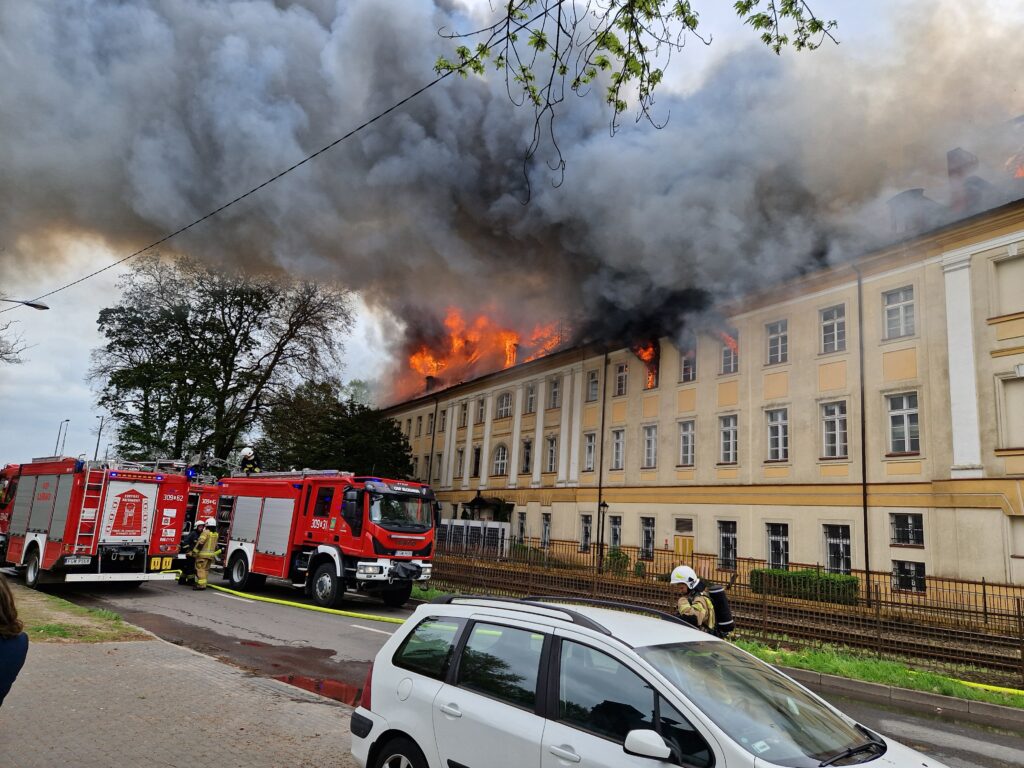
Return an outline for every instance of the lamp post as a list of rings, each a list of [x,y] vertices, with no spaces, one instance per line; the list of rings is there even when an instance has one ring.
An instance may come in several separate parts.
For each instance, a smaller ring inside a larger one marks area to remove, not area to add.
[[[19,304],[38,310],[48,310],[49,306],[42,302],[38,301],[4,299],[0,299],[0,301],[11,303]]]
[[[70,419],[64,419],[59,425],[57,439],[55,443],[54,456],[59,455],[58,452],[60,450],[61,442],[61,434],[64,430],[65,424],[69,424]],[[65,440],[66,438],[66,432],[65,434]]]
[[[599,517],[598,524],[598,572],[602,574],[603,570],[604,549],[605,541],[605,520],[607,511],[609,507],[608,503],[602,499],[598,506]]]
[[[100,419],[100,422],[97,435],[96,444],[94,452],[94,457],[93,461],[97,461],[98,457],[98,451],[105,421],[105,417],[102,415],[95,417]]]

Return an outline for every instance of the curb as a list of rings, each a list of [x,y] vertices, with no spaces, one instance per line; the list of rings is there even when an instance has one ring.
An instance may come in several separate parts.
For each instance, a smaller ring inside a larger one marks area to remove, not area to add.
[[[998,724],[1024,730],[1024,709],[1009,707],[926,692],[900,688],[877,683],[862,681],[795,668],[777,666],[778,670],[810,688],[868,697],[876,700],[889,701],[900,706],[929,710],[936,714],[952,720],[969,719],[985,724]]]

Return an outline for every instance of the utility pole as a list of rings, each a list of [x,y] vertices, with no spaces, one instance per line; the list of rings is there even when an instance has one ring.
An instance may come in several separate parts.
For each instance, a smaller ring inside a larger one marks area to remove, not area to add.
[[[97,435],[93,461],[96,461],[98,458],[98,451],[105,421],[105,417],[101,415],[97,417],[100,421],[99,427]]]

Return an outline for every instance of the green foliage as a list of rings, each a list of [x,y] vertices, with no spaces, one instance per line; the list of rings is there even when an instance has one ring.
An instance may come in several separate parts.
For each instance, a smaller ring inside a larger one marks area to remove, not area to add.
[[[646,568],[646,564],[642,561],[638,560],[634,566],[633,573],[635,577],[641,578],[645,578],[647,569]]]
[[[750,574],[750,587],[752,592],[831,603],[854,605],[858,603],[859,587],[859,579],[852,575],[828,573],[810,569],[793,571],[774,569],[753,569]]]
[[[629,568],[630,563],[630,559],[629,555],[617,547],[611,547],[605,556],[604,563],[605,570],[611,574],[621,576],[626,574]]]
[[[199,453],[224,460],[242,443],[274,397],[291,389],[295,381],[336,368],[339,362],[339,337],[352,323],[345,291],[308,283],[291,282],[278,276],[264,278],[220,272],[190,259],[170,260],[151,255],[134,261],[130,272],[122,279],[120,301],[99,311],[98,325],[105,344],[94,351],[90,377],[98,390],[98,405],[109,412],[117,426],[119,455],[131,459],[186,458]]]

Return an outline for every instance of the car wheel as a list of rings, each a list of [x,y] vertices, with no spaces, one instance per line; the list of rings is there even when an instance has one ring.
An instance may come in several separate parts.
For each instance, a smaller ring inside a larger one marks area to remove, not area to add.
[[[227,570],[228,581],[231,587],[236,590],[246,590],[251,586],[250,581],[250,572],[247,560],[245,554],[239,554],[232,559],[230,566]]]
[[[380,749],[372,768],[427,768],[427,763],[422,753],[415,743],[409,739],[403,737],[394,739],[388,742]]]
[[[333,562],[327,562],[320,565],[314,573],[312,585],[312,598],[317,605],[330,608],[337,607],[342,601],[345,589],[343,584],[337,575],[335,566]]]
[[[395,608],[403,606],[409,599],[411,595],[412,587],[411,583],[396,588],[387,590],[381,593],[382,600],[386,606]]]
[[[25,574],[25,585],[31,588],[36,588],[39,582],[40,572],[40,561],[38,549],[33,545],[25,560],[26,567]]]

